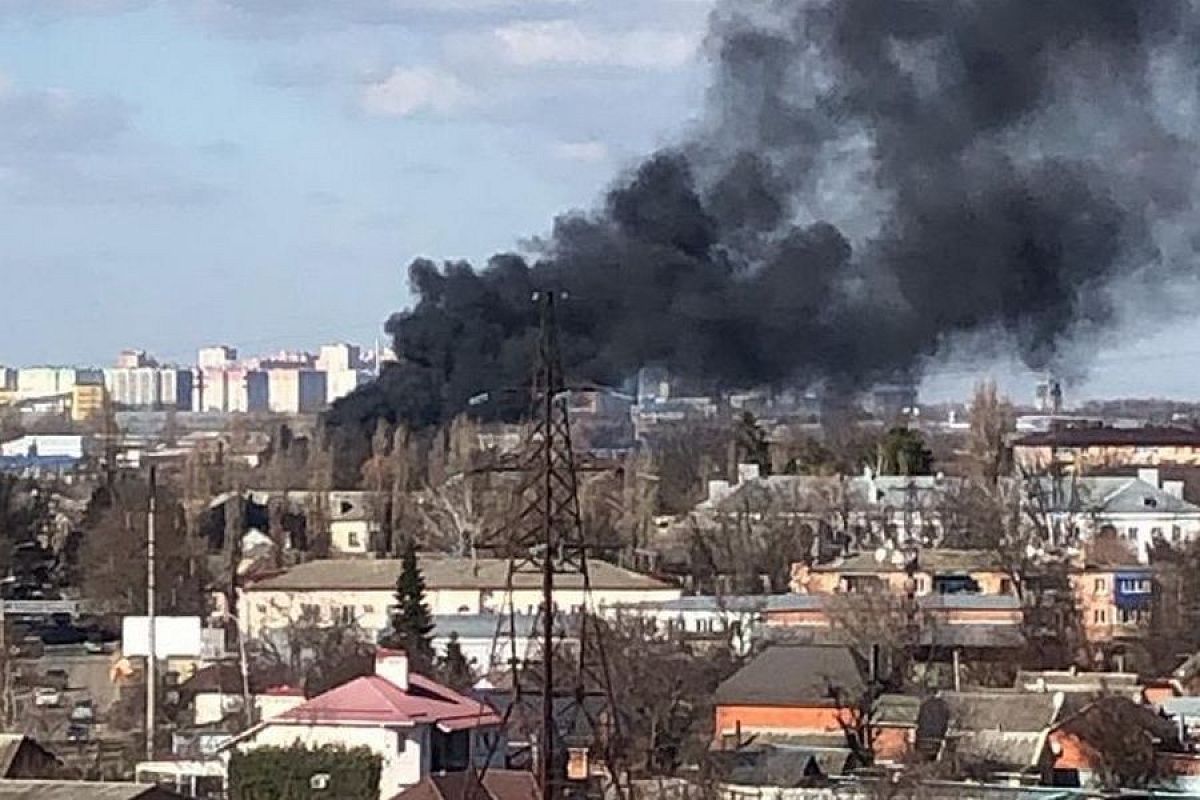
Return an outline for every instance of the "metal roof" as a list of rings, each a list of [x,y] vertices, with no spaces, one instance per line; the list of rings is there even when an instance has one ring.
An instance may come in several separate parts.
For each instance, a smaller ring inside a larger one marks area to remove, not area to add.
[[[371,591],[394,590],[402,563],[400,559],[322,559],[299,564],[280,574],[248,584],[246,591],[358,590]],[[418,563],[428,590],[469,589],[500,591],[505,589],[509,564],[505,559],[421,556]],[[594,590],[673,590],[672,586],[660,580],[601,561],[593,560],[589,562],[590,587]],[[520,589],[541,589],[541,576],[532,572],[518,572],[513,577],[513,587]],[[564,574],[556,577],[557,587],[566,589],[582,589],[581,575]]]
[[[836,645],[776,645],[766,649],[718,687],[715,697],[717,703],[727,705],[834,705],[831,689],[835,687],[851,698],[856,698],[863,691],[866,667],[849,647]]]

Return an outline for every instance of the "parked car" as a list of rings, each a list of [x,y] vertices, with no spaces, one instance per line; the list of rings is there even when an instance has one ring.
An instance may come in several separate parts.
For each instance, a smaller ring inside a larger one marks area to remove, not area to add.
[[[59,689],[49,686],[42,686],[34,689],[33,696],[33,702],[36,707],[46,707],[55,708],[61,706],[62,702],[62,693]]]
[[[76,702],[70,713],[69,718],[70,722],[79,724],[88,725],[95,723],[94,705],[91,699],[84,699]]]

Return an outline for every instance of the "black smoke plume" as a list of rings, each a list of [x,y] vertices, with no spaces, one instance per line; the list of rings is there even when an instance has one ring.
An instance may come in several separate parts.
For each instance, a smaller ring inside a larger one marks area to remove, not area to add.
[[[472,395],[525,384],[529,373],[535,320],[531,291],[552,286],[570,293],[560,320],[568,370],[577,379],[617,385],[642,365],[656,364],[716,388],[824,382],[844,387],[919,375],[923,363],[964,334],[989,334],[1014,346],[1031,368],[1049,367],[1073,336],[1106,328],[1114,319],[1113,286],[1135,275],[1157,281],[1191,267],[1193,232],[1188,229],[1196,171],[1197,11],[1187,0],[737,0],[714,11],[707,44],[714,70],[707,121],[687,142],[651,156],[611,189],[597,210],[560,216],[534,258],[499,254],[483,267],[418,259],[409,268],[416,304],[386,322],[400,360],[374,384],[336,406],[329,421],[357,424],[382,417],[416,426],[437,425],[465,408]]]

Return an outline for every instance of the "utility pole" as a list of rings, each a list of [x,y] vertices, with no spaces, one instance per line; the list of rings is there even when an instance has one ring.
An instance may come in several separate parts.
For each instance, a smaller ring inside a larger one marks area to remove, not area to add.
[[[156,587],[155,562],[156,468],[151,465],[149,473],[149,491],[147,515],[147,608],[148,650],[145,673],[146,687],[145,750],[147,761],[153,760],[155,755],[156,691],[156,605],[155,601]]]
[[[616,709],[604,640],[604,632],[592,609],[588,560],[599,548],[584,533],[576,473],[582,468],[572,447],[567,394],[557,337],[555,305],[560,293],[544,290],[534,295],[540,311],[540,332],[532,392],[532,422],[518,470],[525,474],[519,492],[519,513],[500,536],[489,537],[480,547],[497,551],[508,560],[506,594],[509,598],[517,575],[538,576],[542,594],[536,630],[536,653],[522,664],[514,651],[514,701],[509,711],[528,693],[538,695],[540,723],[537,740],[537,779],[543,800],[591,797],[624,798],[620,720]],[[555,585],[564,580],[582,588],[584,598],[577,612],[568,616],[555,606]],[[602,757],[607,775],[607,787],[591,763],[591,756]],[[575,633],[578,644],[573,647],[555,640],[565,630]],[[515,643],[515,609],[510,607],[509,625]]]

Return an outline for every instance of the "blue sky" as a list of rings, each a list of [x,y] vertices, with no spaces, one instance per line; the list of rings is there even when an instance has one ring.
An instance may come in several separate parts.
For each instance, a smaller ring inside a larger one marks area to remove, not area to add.
[[[591,2],[561,0],[406,0],[137,2],[116,0],[0,0],[0,271],[6,279],[6,329],[0,340],[0,363],[109,361],[120,347],[137,346],[180,360],[206,342],[228,341],[248,348],[314,344],[328,338],[373,339],[387,314],[407,303],[404,267],[415,256],[476,259],[545,231],[556,213],[587,205],[640,154],[679,135],[702,100],[704,81],[700,46],[708,4],[694,0]]]
[[[3,280],[0,363],[108,363],[122,347],[143,347],[167,359],[190,361],[197,346],[223,341],[254,351],[347,339],[370,343],[388,314],[408,303],[404,268],[416,256],[478,260],[546,231],[556,213],[587,206],[641,155],[686,133],[702,112],[707,73],[703,32],[709,0],[0,0],[0,276]],[[1200,392],[1200,329],[1186,305],[1169,325],[1157,309],[1130,311],[1127,325],[1113,334],[1077,394],[1186,395]],[[1002,361],[958,357],[930,387],[934,396],[957,394],[983,373],[995,373],[1015,392],[1027,392],[1032,378]]]

